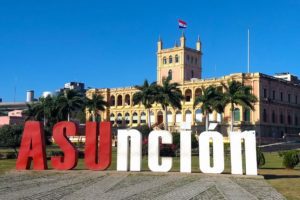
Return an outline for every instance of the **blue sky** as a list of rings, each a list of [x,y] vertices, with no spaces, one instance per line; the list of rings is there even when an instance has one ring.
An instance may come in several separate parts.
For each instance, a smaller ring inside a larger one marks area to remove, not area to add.
[[[278,72],[290,72],[300,77],[300,38],[300,1],[296,0],[276,1],[257,0],[245,1],[199,0],[195,1],[106,1],[70,0],[28,1],[0,0],[0,97],[5,101],[14,101],[14,85],[16,85],[16,101],[25,101],[25,91],[32,88],[38,96],[44,91],[53,91],[63,86],[64,82],[75,81],[85,82],[87,87],[115,87],[130,86],[142,83],[145,78],[151,81],[156,81],[156,47],[158,35],[162,37],[165,47],[172,47],[180,35],[177,24],[177,19],[183,19],[189,24],[186,33],[188,47],[194,47],[199,33],[203,47],[203,78],[219,76],[239,72],[246,72],[247,58],[247,29],[250,28],[251,36],[251,72],[260,72],[271,74]]]

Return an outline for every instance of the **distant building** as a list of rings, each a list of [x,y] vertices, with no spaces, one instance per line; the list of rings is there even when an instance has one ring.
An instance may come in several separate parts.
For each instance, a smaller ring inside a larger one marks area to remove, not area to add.
[[[32,90],[27,90],[26,95],[26,102],[29,102],[27,103],[32,102],[34,101],[34,91]]]
[[[64,88],[65,89],[75,90],[79,92],[85,92],[84,86],[85,87],[84,83],[78,82],[67,82],[69,83],[65,83]]]
[[[216,78],[202,79],[202,52],[200,39],[196,42],[195,49],[186,46],[185,37],[181,35],[180,42],[180,46],[176,45],[172,48],[163,48],[163,43],[160,39],[157,44],[157,83],[161,84],[163,79],[169,76],[172,82],[177,82],[180,84],[179,88],[184,96],[181,110],[173,109],[170,105],[166,115],[170,131],[178,131],[182,121],[191,123],[194,131],[199,133],[204,130],[205,121],[203,117],[200,105],[193,107],[194,99],[202,95],[202,89],[212,85],[216,86],[219,91],[225,91],[221,83],[226,83],[230,80],[236,80],[252,87],[253,94],[257,96],[258,102],[254,104],[255,110],[252,111],[241,106],[235,106],[233,121],[235,131],[251,130],[255,130],[259,138],[260,137],[282,138],[284,134],[289,134],[298,135],[300,131],[300,85],[297,77],[287,73],[276,74],[275,77],[260,73],[239,73],[231,74]],[[113,127],[126,128],[139,126],[143,124],[147,124],[149,119],[152,126],[160,127],[163,123],[164,119],[164,111],[159,104],[153,104],[149,116],[143,105],[133,105],[133,96],[137,89],[133,87],[124,87],[122,88],[103,88],[91,89],[86,92],[86,96],[90,97],[94,94],[102,95],[110,105],[104,112],[99,112],[102,120],[111,121]],[[231,115],[230,107],[226,106],[224,113],[220,113],[214,112],[209,115],[209,122],[218,123],[217,130],[226,135],[230,131]],[[87,120],[91,116],[87,112]]]
[[[274,76],[274,77],[285,80],[291,82],[295,84],[300,84],[300,81],[297,76],[291,74],[287,72],[283,72],[285,73],[276,73]]]
[[[53,92],[48,91],[44,91],[42,94],[42,97],[45,98],[49,96],[52,97],[53,96]]]
[[[15,110],[8,112],[8,116],[0,116],[0,127],[4,125],[23,125],[25,121],[25,118],[22,113],[24,111],[22,110]]]
[[[24,111],[23,110],[27,109],[27,104],[36,101],[36,99],[34,97],[34,91],[32,90],[28,90],[26,93],[26,97],[25,101],[21,102],[1,102],[0,100],[0,109],[1,115],[5,115],[8,116],[10,111],[20,110]]]

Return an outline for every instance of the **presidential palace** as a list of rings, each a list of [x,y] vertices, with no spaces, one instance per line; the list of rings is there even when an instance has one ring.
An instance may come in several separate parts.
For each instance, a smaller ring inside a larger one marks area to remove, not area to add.
[[[280,73],[273,76],[260,73],[241,73],[231,74],[216,78],[202,79],[202,51],[201,42],[199,38],[196,43],[196,48],[191,48],[186,46],[186,39],[183,34],[180,38],[180,44],[176,45],[172,48],[163,48],[163,42],[160,38],[157,44],[157,83],[160,84],[165,77],[170,77],[173,82],[178,82],[184,98],[182,102],[182,110],[177,110],[169,107],[167,114],[167,119],[170,131],[175,131],[179,129],[181,122],[191,122],[193,131],[199,133],[204,130],[205,124],[200,107],[193,108],[193,103],[196,97],[202,94],[202,89],[211,85],[217,86],[219,90],[223,90],[221,83],[227,83],[228,80],[237,80],[247,85],[251,85],[253,89],[252,92],[258,97],[258,102],[254,104],[255,110],[253,111],[237,106],[234,111],[234,129],[237,131],[250,130],[248,129],[256,130],[257,135],[263,137],[282,138],[285,134],[294,135],[298,135],[300,131],[300,82],[297,77],[287,73]],[[148,118],[146,110],[143,105],[133,105],[133,94],[138,91],[133,87],[126,87],[122,88],[97,88],[88,90],[86,94],[88,97],[95,93],[103,96],[110,106],[103,112],[99,113],[102,119],[111,121],[113,127],[123,128],[130,127],[136,127],[147,123]],[[214,112],[209,115],[209,122],[217,125],[216,130],[226,135],[230,128],[230,108],[226,107],[224,113],[218,113]],[[151,110],[150,118],[151,126],[160,128],[164,121],[163,109],[159,104],[154,104]]]

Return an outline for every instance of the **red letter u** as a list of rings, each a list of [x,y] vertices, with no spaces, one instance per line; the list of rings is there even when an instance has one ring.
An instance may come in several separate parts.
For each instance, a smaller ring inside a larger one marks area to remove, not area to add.
[[[104,170],[108,168],[110,166],[111,162],[111,123],[109,122],[101,122],[99,128],[96,126],[99,125],[95,122],[87,122],[86,125],[86,131],[85,152],[85,164],[88,169],[93,170]]]

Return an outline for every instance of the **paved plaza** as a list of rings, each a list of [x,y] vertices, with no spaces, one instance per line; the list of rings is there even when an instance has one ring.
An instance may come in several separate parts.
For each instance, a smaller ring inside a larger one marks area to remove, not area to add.
[[[205,199],[236,199],[240,200],[255,199],[284,199],[284,197],[273,188],[260,176],[255,177],[243,176],[221,175],[210,175],[198,173],[189,174],[175,173],[153,173],[149,172],[131,173],[124,173],[112,171],[98,172],[100,171],[75,170],[62,172],[49,170],[40,172],[30,171],[12,171],[0,176],[0,199],[6,200],[13,199],[22,199],[26,200],[41,199],[103,199],[107,200],[112,199],[124,199],[128,200],[141,199],[186,199],[190,200]]]

